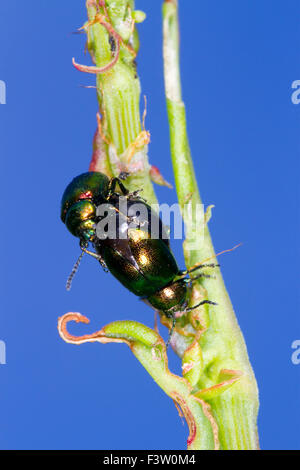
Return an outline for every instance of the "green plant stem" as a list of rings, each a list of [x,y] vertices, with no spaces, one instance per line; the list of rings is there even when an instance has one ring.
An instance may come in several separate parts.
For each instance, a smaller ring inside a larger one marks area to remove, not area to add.
[[[206,388],[215,383],[218,372],[222,369],[232,369],[242,371],[244,376],[231,388],[218,397],[209,401],[214,415],[218,424],[221,449],[258,449],[258,441],[256,423],[258,408],[258,392],[255,378],[248,357],[244,340],[236,319],[220,270],[214,270],[215,279],[204,279],[194,288],[199,290],[201,294],[218,303],[217,307],[210,307],[205,331],[201,337],[200,341],[204,362],[204,370],[197,384],[199,388]],[[164,57],[165,88],[170,131],[170,140],[172,160],[179,203],[182,210],[187,233],[187,238],[184,244],[185,261],[188,268],[210,257],[210,262],[216,262],[215,254],[208,228],[206,223],[201,227],[197,243],[196,249],[188,249],[187,243],[195,240],[195,229],[192,225],[193,220],[183,210],[187,203],[191,206],[192,212],[197,207],[203,208],[197,185],[187,137],[185,107],[181,97],[181,90],[179,60],[178,5],[176,0],[163,2]],[[179,353],[181,353],[183,339],[178,338]]]
[[[183,367],[183,378],[169,372],[164,342],[157,333],[136,322],[123,321],[111,323],[95,334],[75,338],[68,334],[65,327],[66,322],[73,320],[88,323],[87,319],[79,314],[67,314],[59,320],[59,332],[65,341],[77,344],[88,341],[111,342],[125,342],[156,382],[181,410],[189,426],[190,434],[188,441],[188,449],[257,449],[256,419],[258,406],[256,382],[249,362],[243,337],[239,329],[220,271],[207,268],[216,278],[194,283],[191,301],[193,305],[200,299],[207,298],[217,302],[218,306],[201,307],[177,319],[172,346],[182,359]],[[134,61],[138,46],[138,38],[132,20],[143,20],[143,13],[134,11],[134,0],[87,0],[88,22],[83,26],[88,36],[88,48],[96,67],[103,69],[97,73],[97,94],[101,116],[100,125],[94,141],[94,156],[100,160],[95,165],[110,176],[129,168],[132,173],[126,185],[131,190],[143,188],[143,195],[150,204],[156,204],[156,199],[150,178],[146,141],[138,139],[143,133],[139,111],[140,85]],[[163,5],[165,82],[170,131],[171,151],[178,197],[186,227],[186,239],[184,243],[184,251],[187,268],[208,258],[215,262],[215,256],[207,225],[210,215],[209,210],[204,214],[196,182],[186,131],[185,109],[181,97],[178,32],[177,1],[168,0]],[[201,207],[201,226],[195,225],[194,210]],[[190,242],[197,243],[191,250]]]
[[[132,21],[134,17],[134,0],[106,0],[106,10],[109,15],[109,22],[121,39],[119,59],[115,65],[106,72],[97,74],[97,90],[100,112],[102,116],[102,123],[103,131],[109,144],[107,146],[107,156],[112,172],[116,177],[120,171],[119,167],[115,165],[115,160],[119,159],[123,164],[125,159],[124,152],[135,140],[141,131],[140,106],[140,82],[136,73],[135,56],[126,46],[130,47],[137,54],[139,44],[136,30],[132,33]],[[112,53],[111,48],[111,36],[105,27],[97,22],[89,26],[85,25],[88,36],[88,49],[97,67],[102,67],[108,64],[111,60]],[[149,166],[147,154],[147,144],[135,156],[135,162],[138,169],[126,182],[131,191],[142,188],[144,197],[151,203],[157,203],[156,197],[151,182],[149,174]],[[88,0],[86,2],[89,21],[93,21],[97,13],[104,14],[103,8],[99,8],[99,2]]]

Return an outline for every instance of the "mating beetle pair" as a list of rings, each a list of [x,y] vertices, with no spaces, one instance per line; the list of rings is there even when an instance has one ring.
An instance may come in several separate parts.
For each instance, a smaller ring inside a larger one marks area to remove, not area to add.
[[[173,320],[167,343],[168,347],[176,323],[175,312],[187,312],[205,304],[216,304],[212,301],[204,300],[193,307],[187,308],[190,287],[192,281],[206,275],[200,274],[191,279],[188,274],[206,266],[215,267],[215,264],[201,264],[189,270],[183,271],[179,269],[173,254],[161,220],[137,193],[129,193],[121,181],[129,175],[120,173],[119,178],[110,179],[105,175],[99,172],[86,172],[73,179],[64,192],[61,204],[61,218],[71,233],[79,239],[82,252],[74,268],[68,281],[67,288],[70,287],[71,280],[77,269],[83,253],[88,253],[97,259],[103,268],[107,269],[128,289],[136,295],[147,301],[151,306]],[[105,238],[98,235],[97,225],[104,217],[98,215],[98,209],[101,204],[109,204],[113,209],[117,230],[115,235],[109,235]],[[133,220],[128,214],[121,213],[121,202],[126,197],[128,208],[137,203],[143,208],[148,220],[143,220],[145,216],[139,217],[131,229]],[[156,238],[151,238],[151,223],[158,222],[159,234]],[[87,250],[89,243],[94,247],[95,252]],[[120,192],[115,191],[118,184]],[[119,236],[122,231],[123,237]]]

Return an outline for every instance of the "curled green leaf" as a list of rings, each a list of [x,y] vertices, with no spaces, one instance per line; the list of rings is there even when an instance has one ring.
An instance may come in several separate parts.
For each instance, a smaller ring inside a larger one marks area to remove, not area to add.
[[[79,345],[88,342],[98,342],[104,344],[111,342],[124,343],[128,345],[135,356],[149,373],[154,380],[175,403],[177,408],[180,409],[187,422],[189,429],[189,436],[187,440],[188,449],[217,449],[219,445],[217,435],[217,425],[213,416],[210,411],[209,405],[197,397],[193,395],[191,383],[184,378],[171,373],[168,367],[168,361],[165,344],[160,335],[148,327],[140,323],[133,321],[118,321],[110,323],[94,333],[81,336],[75,336],[69,333],[67,329],[67,324],[71,321],[88,324],[90,320],[79,313],[71,312],[66,314],[58,319],[58,331],[63,340],[70,343]]]

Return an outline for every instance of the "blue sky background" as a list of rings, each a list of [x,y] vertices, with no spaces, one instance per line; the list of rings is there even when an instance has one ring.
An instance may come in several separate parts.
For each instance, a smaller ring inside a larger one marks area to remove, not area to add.
[[[78,254],[78,243],[67,231],[59,219],[60,197],[69,180],[89,167],[97,106],[95,92],[78,86],[94,83],[94,77],[78,73],[71,65],[71,57],[84,63],[84,35],[71,35],[86,19],[85,1],[11,0],[0,5],[0,78],[7,84],[7,105],[0,105],[1,190],[1,283],[0,339],[6,341],[7,365],[0,365],[0,449],[183,449],[189,431],[182,425],[172,401],[158,388],[126,346],[88,344],[78,347],[66,344],[57,336],[57,317],[68,311],[80,311],[91,319],[90,332],[113,320],[129,318],[153,326],[153,312],[110,276],[103,273],[92,259],[85,257],[69,294],[65,289],[66,279]],[[216,205],[210,225],[216,250],[229,248],[242,241],[242,248],[221,258],[223,274],[241,326],[259,385],[261,406],[259,417],[260,442],[263,449],[300,449],[299,426],[300,367],[291,363],[291,342],[300,338],[299,301],[296,291],[299,277],[299,147],[300,106],[291,103],[292,81],[300,79],[299,56],[299,2],[292,0],[285,2],[267,0],[205,1],[181,2],[181,50],[184,98],[186,103],[190,141],[203,202]],[[147,128],[151,131],[150,160],[159,166],[167,180],[173,182],[163,87],[161,44],[161,1],[136,0],[136,7],[147,11],[147,21],[139,27],[141,43],[138,66],[143,92],[148,98]],[[156,187],[160,202],[176,203],[176,191]],[[175,373],[180,371],[180,360],[170,351],[170,366]],[[183,261],[180,243],[172,245],[182,267]],[[84,327],[73,327],[74,332],[86,332]]]

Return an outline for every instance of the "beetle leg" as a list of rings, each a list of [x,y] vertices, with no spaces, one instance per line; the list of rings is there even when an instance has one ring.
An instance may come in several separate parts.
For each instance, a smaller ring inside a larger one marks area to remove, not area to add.
[[[129,193],[128,189],[126,188],[125,187],[122,182],[120,178],[116,178],[116,179],[121,190],[123,195],[127,196]]]
[[[199,273],[201,274],[196,275],[198,276],[192,277],[190,279],[191,282],[195,281],[200,278],[204,278],[208,279],[210,278],[214,278],[214,276],[203,273]]]
[[[108,199],[114,192],[117,184],[118,184],[121,190],[122,194],[128,198],[132,197],[136,197],[138,196],[144,201],[147,201],[138,195],[139,193],[143,191],[143,189],[139,189],[131,192],[124,186],[121,180],[125,179],[128,177],[129,173],[123,172],[121,172],[119,176],[120,177],[113,178],[111,181],[109,191]]]
[[[219,265],[221,264],[212,263],[206,264],[202,264],[200,263],[187,270],[181,271],[180,272],[181,275],[186,275],[195,271],[199,269],[206,268],[204,267],[209,267],[213,268],[221,266]]]
[[[143,189],[140,189],[136,190],[127,194],[126,196],[127,198],[134,197],[140,197],[138,198],[142,200],[142,201],[147,202],[147,200],[140,196],[139,193],[143,191]]]
[[[122,216],[127,219],[128,223],[134,222],[136,218],[137,219],[139,218],[136,216],[129,216],[121,212],[117,207],[113,207],[112,209],[117,213],[121,215]]]
[[[128,193],[127,197],[135,197],[139,196],[139,193],[143,191],[143,189],[140,189],[133,191],[129,193]]]
[[[205,304],[216,305],[218,304],[216,303],[208,300],[204,300],[202,301],[198,304],[192,307],[187,308],[186,307],[185,312],[187,312],[191,311]]]
[[[100,255],[89,250],[87,250],[87,248],[81,245],[81,249],[87,254],[88,254],[93,257],[99,261],[102,267],[105,272],[108,272],[108,269],[103,259]]]
[[[114,178],[112,178],[109,184],[107,200],[109,200],[112,195],[115,191],[116,185],[118,184],[121,190],[122,194],[126,196],[127,194],[128,196],[129,192],[125,187],[122,182],[120,178],[116,177]],[[122,176],[122,173],[121,174]]]
[[[127,179],[130,175],[131,174],[125,171],[122,171],[119,175],[119,176],[118,178],[122,180],[123,180]]]
[[[123,180],[127,179],[130,174],[130,173],[124,171],[120,173],[118,177],[116,177],[112,178],[109,184],[109,187],[107,199],[108,201],[109,199],[115,191],[116,185],[118,184],[121,190],[122,194],[128,198],[130,197],[134,197],[139,196],[139,193],[143,191],[143,189],[139,189],[132,192],[128,192],[130,191],[123,185],[122,180]],[[146,200],[140,197],[140,199],[141,199],[146,202]]]
[[[241,245],[241,243],[230,249],[228,249],[218,253],[217,254],[206,259],[199,263],[197,263],[189,269],[184,271],[180,271],[179,275],[186,275],[189,273],[196,271],[197,269],[201,269],[204,267],[211,267],[213,268],[218,267],[221,265],[216,263],[211,263],[207,264],[206,262],[217,257],[218,256],[225,253],[233,251]]]

